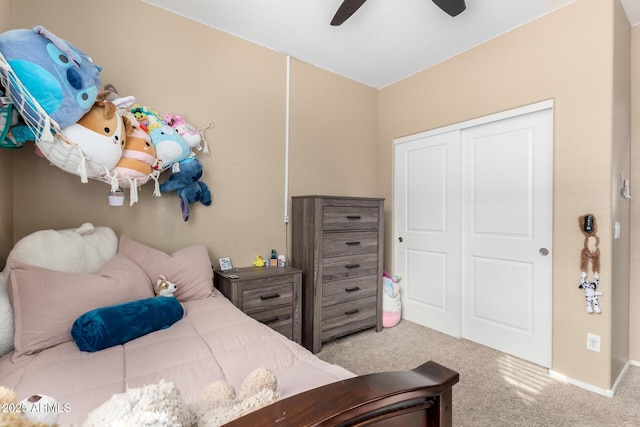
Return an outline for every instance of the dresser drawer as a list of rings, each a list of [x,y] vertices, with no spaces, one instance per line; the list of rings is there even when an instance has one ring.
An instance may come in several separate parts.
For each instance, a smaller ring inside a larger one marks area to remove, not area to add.
[[[264,311],[261,311],[250,314],[251,317],[257,320],[282,334],[288,338],[293,340],[293,314],[291,305],[287,305]]]
[[[266,310],[283,305],[287,305],[291,308],[293,301],[293,283],[284,283],[243,289],[242,294],[242,311],[248,314]]]
[[[322,290],[322,305],[323,307],[349,301],[371,296],[376,296],[377,292],[377,276],[364,276],[360,277],[323,283]]]
[[[376,253],[378,250],[378,231],[357,231],[355,232],[331,233],[324,233],[322,240],[323,248],[322,253],[324,257],[331,257],[369,253]]]
[[[377,253],[328,258],[324,258],[322,262],[322,283],[332,281],[371,275],[376,275],[378,271],[378,258]]]
[[[338,328],[344,330],[349,329],[349,325],[353,325],[361,323],[372,318],[372,324],[375,325],[377,313],[376,300],[375,295],[357,300],[341,303],[322,308],[322,316],[321,329],[323,332]]]
[[[325,206],[323,212],[323,230],[328,231],[355,230],[377,230],[379,227],[379,210],[377,207]]]

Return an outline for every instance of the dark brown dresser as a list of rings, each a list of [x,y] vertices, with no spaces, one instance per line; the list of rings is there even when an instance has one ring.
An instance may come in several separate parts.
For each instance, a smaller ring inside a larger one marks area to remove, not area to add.
[[[384,199],[373,198],[322,196],[296,196],[292,198],[292,246],[291,265],[303,269],[303,345],[314,353],[319,352],[323,342],[364,329],[374,327],[379,332],[382,328],[381,312],[382,296],[384,214]]]
[[[253,267],[241,268],[226,272],[214,271],[214,282],[216,287],[237,307],[248,315],[274,329],[293,341],[301,344],[301,316],[302,298],[301,294],[302,270],[292,267]]]

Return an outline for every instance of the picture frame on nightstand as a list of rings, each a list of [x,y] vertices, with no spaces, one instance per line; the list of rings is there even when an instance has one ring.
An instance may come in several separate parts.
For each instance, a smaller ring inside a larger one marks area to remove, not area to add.
[[[231,261],[229,257],[219,258],[219,263],[221,271],[228,271],[233,269],[233,267]]]

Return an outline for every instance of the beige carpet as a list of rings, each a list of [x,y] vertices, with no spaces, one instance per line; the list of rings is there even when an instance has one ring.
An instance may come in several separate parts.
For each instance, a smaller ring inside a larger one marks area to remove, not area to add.
[[[318,356],[322,359],[342,366],[359,375],[376,372],[411,369],[428,360],[433,360],[460,373],[460,382],[453,387],[453,418],[455,426],[640,426],[640,367],[630,367],[612,399],[550,377],[544,368],[469,341],[448,336],[403,319],[397,326],[377,333],[373,330],[368,330],[324,344]]]

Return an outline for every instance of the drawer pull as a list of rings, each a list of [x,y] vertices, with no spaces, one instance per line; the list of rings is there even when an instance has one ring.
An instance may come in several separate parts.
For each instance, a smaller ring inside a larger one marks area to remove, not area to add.
[[[347,292],[353,292],[358,291],[361,289],[357,286],[353,286],[355,287],[347,288],[344,290]]]
[[[277,316],[273,316],[275,317],[268,318],[261,321],[264,324],[270,324],[278,321],[281,319]]]
[[[346,310],[345,315],[351,315],[356,314],[360,311],[357,309],[352,309],[347,311]]]
[[[359,268],[360,266],[360,264],[347,264],[345,267],[348,269],[352,269]]]
[[[350,241],[345,243],[347,244],[345,245],[350,246],[356,246],[361,244],[361,242],[359,241]]]
[[[280,296],[280,294],[276,293],[272,293],[274,294],[269,294],[260,296],[260,299],[263,300],[267,300],[277,298],[281,297]]]
[[[348,215],[345,217],[349,220],[357,220],[361,219],[361,216],[359,215]]]

